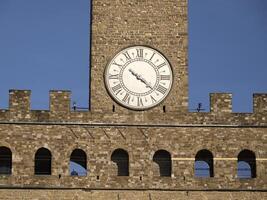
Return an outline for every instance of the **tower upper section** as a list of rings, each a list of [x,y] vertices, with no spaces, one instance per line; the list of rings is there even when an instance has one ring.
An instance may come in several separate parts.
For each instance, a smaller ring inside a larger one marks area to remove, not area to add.
[[[171,90],[165,99],[157,106],[146,112],[156,112],[162,109],[163,105],[170,112],[186,112],[188,104],[188,67],[187,56],[188,42],[187,19],[187,0],[149,0],[145,1],[119,0],[112,1],[108,0],[92,0],[92,27],[91,32],[92,36],[91,45],[91,73],[90,84],[91,88],[90,97],[91,101],[90,103],[92,112],[110,112],[115,108],[119,112],[136,112],[123,107],[111,98],[106,88],[104,79],[105,69],[117,53],[122,51],[127,48],[133,46],[145,46],[154,49],[164,55],[171,65],[173,74],[173,82]],[[136,101],[133,98],[128,100]]]

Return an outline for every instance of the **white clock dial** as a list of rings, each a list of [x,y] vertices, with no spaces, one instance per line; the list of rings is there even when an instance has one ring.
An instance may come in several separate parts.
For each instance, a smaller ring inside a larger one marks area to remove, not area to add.
[[[171,66],[165,57],[155,49],[143,46],[134,46],[125,49],[118,53],[110,62],[107,66],[105,72],[105,81],[106,87],[110,95],[120,104],[125,107],[136,110],[144,110],[155,106],[164,100],[170,91],[173,78]]]

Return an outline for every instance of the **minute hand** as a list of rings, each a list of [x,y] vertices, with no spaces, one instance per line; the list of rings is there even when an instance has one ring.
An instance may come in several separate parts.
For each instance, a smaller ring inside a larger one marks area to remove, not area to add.
[[[140,75],[135,72],[131,69],[128,70],[135,76],[137,80],[139,80],[145,84],[147,88],[148,87],[150,88],[153,89],[151,85]]]

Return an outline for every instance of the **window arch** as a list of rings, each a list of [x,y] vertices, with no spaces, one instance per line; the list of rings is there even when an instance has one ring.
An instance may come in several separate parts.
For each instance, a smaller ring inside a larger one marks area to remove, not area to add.
[[[70,157],[70,161],[69,165],[70,175],[73,176],[86,176],[87,174],[87,158],[86,154],[83,150],[79,149],[74,149]]]
[[[10,175],[12,172],[12,153],[10,149],[6,147],[0,147],[0,174],[3,175]]]
[[[128,152],[122,149],[117,149],[115,150],[114,150],[111,156],[111,160],[115,163],[116,163],[117,167],[117,176],[129,176],[129,157]]]
[[[165,177],[170,177],[172,172],[172,166],[171,155],[168,151],[164,150],[159,150],[154,154],[153,158],[153,162],[157,163],[159,167],[159,172],[160,176]]]
[[[203,150],[198,151],[195,158],[195,165],[194,163],[195,175],[197,177],[213,177],[214,175],[213,157],[212,153],[208,150],[207,149],[203,149]]]
[[[51,175],[51,153],[48,149],[44,148],[39,148],[41,149],[38,149],[35,155],[35,175]]]
[[[256,158],[255,153],[249,150],[246,149],[242,151],[238,154],[237,172],[238,179],[239,178],[256,178]]]

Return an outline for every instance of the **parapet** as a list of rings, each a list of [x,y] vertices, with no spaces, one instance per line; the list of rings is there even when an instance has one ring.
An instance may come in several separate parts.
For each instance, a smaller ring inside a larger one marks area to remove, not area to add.
[[[8,110],[0,110],[0,119],[11,120],[9,121],[26,120],[32,120],[36,119],[39,120],[43,118],[48,120],[48,114],[51,118],[51,116],[60,116],[60,118],[64,118],[65,114],[71,113],[70,112],[70,101],[71,91],[55,90],[50,91],[50,111],[44,111],[46,110],[38,111],[32,111],[31,108],[31,91],[29,90],[9,90],[9,106]]]
[[[31,95],[31,91],[29,90],[10,90],[9,93],[9,108],[10,112],[28,112],[30,111],[30,107],[31,101],[30,102]],[[70,97],[71,93],[70,91],[56,90],[51,90],[50,93],[50,111],[53,112],[70,112]]]
[[[210,96],[210,112],[215,113],[232,113],[232,94],[230,93],[211,93]]]
[[[129,115],[125,115],[116,111],[107,113],[94,112],[93,113],[78,109],[74,110],[71,109],[71,91],[65,90],[51,90],[49,94],[50,97],[49,110],[31,110],[31,90],[9,90],[9,109],[5,110],[0,110],[0,121],[9,122],[17,121],[26,122],[77,122],[86,123],[91,122],[104,123],[135,123],[140,122],[149,124],[150,123],[156,124],[159,123],[192,124],[192,121],[197,124],[218,124],[220,123],[225,124],[230,123],[251,125],[260,124],[267,124],[267,94],[253,94],[253,113],[232,113],[232,93],[214,93],[210,94],[210,113],[203,112],[203,113],[193,113],[188,112],[186,116],[178,112],[176,113],[170,113],[166,112],[166,114],[160,116],[152,112],[129,112]],[[147,120],[143,120],[145,116]]]
[[[232,94],[230,93],[211,93],[210,96],[210,112],[215,113],[232,113]],[[267,113],[267,94],[263,93],[255,93],[257,94],[253,94],[253,112],[254,114],[261,113]]]

